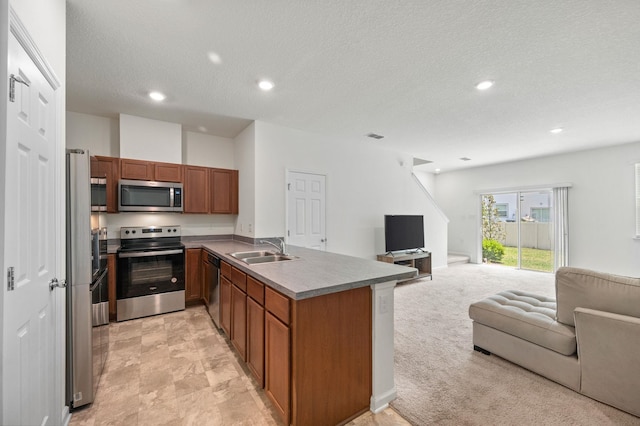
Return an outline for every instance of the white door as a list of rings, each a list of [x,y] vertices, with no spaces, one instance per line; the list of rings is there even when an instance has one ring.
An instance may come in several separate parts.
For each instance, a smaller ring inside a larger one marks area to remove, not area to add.
[[[56,185],[56,174],[59,169],[55,91],[13,34],[9,31],[8,56],[8,75],[14,74],[15,97],[13,102],[6,98],[7,112],[5,181],[4,266],[13,269],[14,283],[11,290],[8,270],[4,272],[2,334],[2,362],[3,366],[2,389],[2,425],[43,425],[60,423],[61,408],[56,402],[61,402],[60,393],[63,388],[60,384],[64,364],[60,357],[60,333],[55,333],[64,327],[55,300],[64,290],[51,291],[48,284],[58,273],[56,254],[62,247],[57,229],[65,225],[57,209],[62,192]]]
[[[322,175],[296,172],[288,172],[287,181],[288,194],[287,239],[288,244],[322,250],[326,250],[326,238],[325,185],[326,177]]]

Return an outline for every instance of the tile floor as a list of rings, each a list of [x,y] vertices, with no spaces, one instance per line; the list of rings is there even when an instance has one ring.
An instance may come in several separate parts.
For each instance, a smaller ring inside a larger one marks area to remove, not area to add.
[[[69,426],[118,425],[282,425],[281,421],[262,390],[257,387],[247,368],[231,349],[225,337],[215,329],[204,307],[196,306],[179,312],[110,324],[110,351],[94,403],[89,407],[75,411]],[[389,407],[379,414],[365,413],[348,425],[410,425]]]

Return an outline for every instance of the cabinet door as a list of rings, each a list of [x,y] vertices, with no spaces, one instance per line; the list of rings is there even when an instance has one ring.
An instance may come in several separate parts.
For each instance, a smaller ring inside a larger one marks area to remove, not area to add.
[[[182,173],[183,169],[181,164],[166,163],[154,162],[154,180],[164,182],[182,182]]]
[[[196,301],[202,298],[201,289],[201,255],[202,249],[186,249],[186,267],[185,299],[186,302]]]
[[[108,213],[118,213],[118,192],[119,170],[120,159],[113,157],[96,156],[98,176],[91,176],[94,177],[105,177],[107,182],[106,194],[107,208]]]
[[[247,364],[249,369],[252,373],[261,387],[264,387],[264,312],[264,308],[258,302],[247,296]]]
[[[220,282],[220,325],[225,333],[230,337],[231,335],[231,289],[232,285],[230,281],[225,277],[221,275]]]
[[[153,163],[148,161],[129,159],[124,159],[124,158],[120,160],[120,175],[122,179],[152,180],[153,180]]]
[[[184,201],[184,213],[209,213],[209,189],[208,168],[195,166],[184,166],[184,193],[183,197]]]
[[[211,204],[210,209],[211,213],[230,214],[238,214],[238,174],[236,170],[216,169],[210,169]]]
[[[231,290],[231,342],[238,352],[243,361],[246,361],[246,322],[247,318],[246,297],[246,293],[233,284]]]
[[[290,407],[290,329],[267,311],[265,314],[265,392],[272,402],[282,418],[285,424],[289,425]]]

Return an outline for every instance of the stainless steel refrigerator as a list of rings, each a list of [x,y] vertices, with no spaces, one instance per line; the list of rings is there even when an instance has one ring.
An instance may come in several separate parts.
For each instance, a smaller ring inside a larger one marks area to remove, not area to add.
[[[66,247],[67,300],[66,361],[67,374],[66,383],[66,400],[70,408],[76,408],[93,402],[101,374],[106,360],[108,349],[108,280],[107,257],[107,235],[104,216],[106,180],[96,175],[98,171],[91,172],[91,159],[88,150],[73,149],[66,152],[66,232],[67,236]]]

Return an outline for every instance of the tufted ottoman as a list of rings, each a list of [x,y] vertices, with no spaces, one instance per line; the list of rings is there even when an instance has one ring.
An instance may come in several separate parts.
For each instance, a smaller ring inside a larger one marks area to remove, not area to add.
[[[516,290],[507,290],[470,305],[469,310],[469,316],[476,322],[514,336],[564,355],[573,355],[576,351],[575,328],[556,321],[556,301],[550,298]],[[476,350],[487,352],[484,348],[475,346]]]

